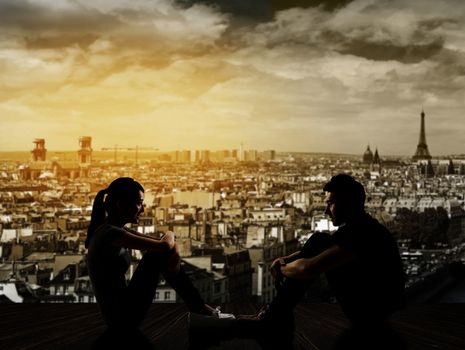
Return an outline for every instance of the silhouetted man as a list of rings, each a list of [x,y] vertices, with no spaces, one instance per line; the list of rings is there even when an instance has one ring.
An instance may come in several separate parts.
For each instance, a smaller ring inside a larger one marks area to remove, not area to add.
[[[389,231],[364,211],[365,193],[363,186],[349,175],[341,174],[333,177],[324,187],[326,194],[326,212],[338,230],[331,235],[324,233],[313,233],[301,250],[290,255],[276,259],[272,264],[272,273],[276,280],[277,295],[268,307],[255,315],[246,315],[238,316],[245,330],[250,329],[250,336],[256,336],[264,348],[283,349],[292,347],[294,328],[293,309],[300,300],[315,277],[321,273],[325,273],[330,287],[343,311],[352,324],[355,331],[345,338],[344,342],[358,341],[358,333],[367,337],[386,327],[386,322],[392,313],[404,305],[404,273],[397,245]],[[379,348],[378,344],[372,348]]]

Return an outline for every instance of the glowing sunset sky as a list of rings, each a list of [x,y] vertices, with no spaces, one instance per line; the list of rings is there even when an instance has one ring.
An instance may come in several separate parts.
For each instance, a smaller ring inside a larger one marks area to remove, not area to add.
[[[128,146],[150,146],[162,149],[211,149],[238,148],[242,141],[245,148],[291,151],[362,153],[367,143],[379,149],[381,154],[413,154],[418,140],[421,107],[425,109],[428,146],[433,155],[465,152],[465,0],[385,0],[325,1],[293,1],[231,0],[215,1],[123,0],[0,0],[0,151],[32,149],[33,138],[46,138],[48,150],[77,149],[79,136],[92,135],[94,150],[118,144]]]

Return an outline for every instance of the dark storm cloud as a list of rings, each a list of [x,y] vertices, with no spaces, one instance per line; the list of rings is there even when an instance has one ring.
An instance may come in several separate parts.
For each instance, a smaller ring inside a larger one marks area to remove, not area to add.
[[[354,55],[377,61],[383,61],[396,60],[405,63],[416,63],[430,58],[434,55],[440,52],[443,48],[444,40],[440,38],[436,38],[432,43],[421,45],[414,45],[416,44],[401,46],[397,45],[389,41],[378,43],[373,43],[362,40],[349,40],[343,44],[343,49],[337,50],[341,53]]]
[[[116,72],[121,71],[133,66],[161,69],[170,65],[174,59],[199,57],[215,50],[215,41],[220,38],[224,28],[228,26],[227,17],[205,6],[193,6],[187,9],[181,9],[168,0],[151,1],[123,0],[116,2],[76,0],[56,2],[44,0],[38,1],[5,0],[0,2],[0,26],[3,47],[18,50],[15,54],[0,55],[0,63],[11,67],[15,65],[14,60],[6,59],[12,55],[20,55],[19,50],[26,50],[43,64],[53,65],[59,62],[68,67],[66,75],[69,82],[92,84]],[[88,69],[88,73],[83,73],[83,68]]]
[[[215,13],[215,10],[207,7],[193,6],[187,9],[182,9],[169,0],[152,1],[120,1],[113,3],[109,1],[66,0],[58,2],[48,1],[1,0],[0,5],[0,27],[4,44],[11,42],[20,42],[26,49],[58,49],[76,45],[85,49],[98,39],[111,40],[114,50],[140,49],[145,52],[155,50],[161,54],[171,50],[190,52],[202,50],[208,51],[227,25],[227,16]]]
[[[45,6],[26,1],[18,0],[2,0],[0,3],[0,26],[3,28],[14,28],[32,32],[37,31],[58,31],[61,33],[92,30],[97,31],[108,30],[121,24],[119,20],[113,16],[101,13],[92,9],[88,9],[78,4],[73,3],[72,7],[57,8],[52,6]]]
[[[185,6],[189,6],[196,3],[200,3],[218,7],[221,11],[231,13],[238,16],[253,18],[257,20],[268,20],[272,18],[276,12],[297,7],[303,8],[312,7],[320,7],[325,10],[332,11],[344,6],[353,1],[354,0],[256,0],[252,1],[248,0],[177,0],[178,3]]]
[[[366,8],[352,9],[339,8],[333,12],[324,11],[320,8],[294,9],[278,12],[273,20],[257,25],[254,31],[244,37],[250,45],[263,45],[270,48],[291,44],[317,48],[322,52],[332,51],[347,55],[352,55],[375,61],[387,61],[394,60],[404,63],[416,63],[432,58],[443,50],[446,41],[445,37],[447,30],[461,24],[452,12],[449,18],[439,15],[435,17],[433,12],[426,18],[413,12],[403,17],[397,8],[385,10],[371,5]],[[391,22],[382,17],[395,15],[400,16]]]
[[[270,19],[272,16],[271,6],[270,1],[264,0],[256,0],[252,1],[248,0],[176,0],[179,4],[187,7],[196,4],[203,4],[215,7],[224,12],[230,13],[237,16],[252,18],[257,19]]]
[[[271,0],[271,2],[275,11],[297,7],[303,7],[301,8],[310,7],[320,7],[326,10],[330,11],[338,9],[345,6],[355,0],[291,0],[287,1],[275,0]]]
[[[102,13],[93,9],[86,8],[76,3],[71,3],[71,6],[58,8],[50,5],[33,3],[32,2],[17,0],[2,0],[0,3],[0,28],[6,35],[15,40],[22,40],[26,49],[57,49],[74,45],[78,45],[79,47],[86,48],[104,33],[112,30],[121,26],[121,22],[116,16]]]

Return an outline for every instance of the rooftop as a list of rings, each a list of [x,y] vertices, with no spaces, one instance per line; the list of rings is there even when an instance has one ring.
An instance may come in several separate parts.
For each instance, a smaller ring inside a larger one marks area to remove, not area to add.
[[[4,350],[50,349],[63,350],[91,349],[92,345],[105,329],[96,304],[0,304],[0,342]],[[465,349],[465,304],[417,304],[410,306],[394,315],[391,320],[392,327],[406,345],[407,349],[420,350],[436,349],[455,350]],[[302,304],[296,307],[296,324],[295,349],[319,350],[332,349],[334,345],[348,324],[337,304]],[[182,304],[154,304],[141,328],[142,332],[155,349],[188,349],[187,319],[186,307]],[[260,349],[253,340],[231,340],[210,349]],[[241,313],[254,313],[255,307],[251,304],[228,304],[222,309],[226,312]]]

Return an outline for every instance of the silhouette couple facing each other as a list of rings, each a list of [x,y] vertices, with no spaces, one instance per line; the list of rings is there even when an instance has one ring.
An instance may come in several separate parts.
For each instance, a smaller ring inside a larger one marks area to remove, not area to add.
[[[108,327],[105,337],[112,339],[114,335],[131,333],[139,335],[138,327],[146,316],[154,298],[160,274],[182,298],[190,312],[190,338],[191,348],[200,348],[221,340],[237,338],[254,338],[265,349],[292,349],[294,325],[293,310],[317,276],[324,273],[332,292],[352,326],[337,342],[342,349],[354,346],[380,348],[379,337],[392,338],[387,322],[392,313],[404,306],[404,273],[396,242],[388,230],[364,211],[365,193],[363,186],[350,175],[340,174],[332,177],[323,189],[326,193],[326,213],[338,229],[332,234],[318,232],[311,235],[301,250],[273,261],[271,269],[277,291],[276,296],[271,303],[254,315],[242,315],[219,318],[217,310],[205,303],[182,268],[174,232],[168,232],[159,240],[124,227],[129,223],[137,224],[143,210],[144,188],[131,178],[118,178],[96,195],[86,242],[88,249],[88,268],[92,286],[104,320]],[[128,249],[145,251],[129,282],[126,281],[126,272],[131,264]]]

